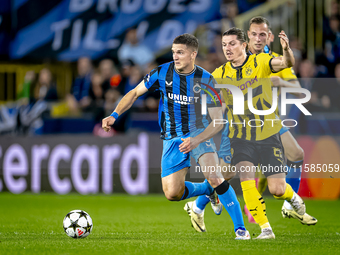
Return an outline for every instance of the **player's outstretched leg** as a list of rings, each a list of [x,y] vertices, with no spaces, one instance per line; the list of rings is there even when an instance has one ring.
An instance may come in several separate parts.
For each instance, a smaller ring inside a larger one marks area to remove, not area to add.
[[[220,201],[224,206],[228,212],[234,224],[234,230],[236,235],[236,239],[241,240],[245,240],[250,239],[249,233],[245,228],[242,214],[241,209],[234,190],[227,181],[225,181],[215,188],[216,193]],[[206,232],[204,221],[204,210],[198,208],[197,204],[197,200],[195,201],[186,203],[184,208],[191,217],[192,225],[196,231],[201,232]]]
[[[288,171],[286,177],[286,183],[290,185],[292,188],[294,192],[298,193],[299,188],[301,179],[301,169],[303,162],[303,160],[295,162],[293,162],[289,160],[287,160],[287,165]],[[285,200],[282,209],[282,211],[286,211],[287,209],[287,214],[289,214],[289,211],[294,211],[291,205]],[[284,216],[283,216],[284,218],[286,217]]]
[[[291,186],[295,193],[298,193],[301,180],[302,169],[304,156],[304,152],[290,132],[287,130],[284,132],[280,131],[283,147],[284,145],[285,152],[288,159],[287,162],[288,173],[286,177],[286,182]],[[282,214],[283,218],[293,218],[299,220],[302,224],[309,225],[315,225],[318,220],[306,213],[302,217],[296,213],[290,204],[286,200],[282,207]]]
[[[198,232],[206,232],[206,229],[204,221],[204,210],[200,211],[200,209],[196,207],[195,201],[190,201],[192,202],[187,202],[184,207],[184,210],[187,212],[191,219],[191,224],[194,229]],[[214,193],[214,190],[207,180],[206,180],[202,183],[205,184],[208,188],[207,193],[208,191],[210,196],[211,195]],[[194,183],[186,182],[185,181],[186,185],[189,185]],[[186,199],[183,196],[181,200]],[[205,195],[201,195],[204,196],[209,195],[207,194]]]
[[[274,239],[275,237],[266,215],[266,210],[265,203],[262,196],[259,193],[256,187],[255,180],[247,180],[245,181],[241,181],[241,184],[244,198],[246,205],[253,217],[256,222],[257,223],[258,223],[261,228],[261,234],[255,239]]]
[[[295,193],[298,193],[299,188],[301,179],[301,169],[303,164],[303,160],[293,162],[288,159],[287,161],[287,165],[288,171],[286,177],[286,183],[290,185]],[[285,200],[283,205],[282,208],[282,214],[283,218],[295,218],[299,220],[301,218],[297,217],[296,218],[295,212],[293,208],[288,201]],[[310,218],[313,222],[312,218],[314,217],[310,217]]]
[[[207,180],[201,183],[196,183],[185,181],[185,177],[187,173],[188,168],[183,168],[183,169],[173,172],[168,175],[163,175],[164,170],[162,170],[162,185],[163,191],[166,197],[170,201],[178,201],[202,195],[210,195],[215,191],[211,186]]]
[[[257,188],[261,196],[263,192],[261,194],[260,187],[261,187],[265,189],[267,186],[267,180],[265,176],[264,177],[262,173],[261,172],[261,176],[258,172],[256,172],[256,176],[258,174],[259,175],[258,178],[255,179],[256,185]],[[249,224],[250,223],[255,223],[256,225],[256,222],[253,217],[249,210],[248,209],[246,203],[244,206],[244,212],[248,219]],[[263,177],[265,178],[262,178]]]
[[[212,195],[208,196],[200,196],[194,201],[195,203],[195,208],[197,208],[197,213],[199,213],[203,212],[207,204],[210,202],[213,210],[216,215],[220,215],[222,213],[223,207],[222,203],[219,200],[218,196],[216,192],[215,191]]]
[[[234,224],[234,228],[236,236],[236,239],[250,239],[249,232],[245,229],[241,209],[235,193],[234,191],[227,181],[225,181],[221,173],[222,172],[214,171],[208,173],[204,173],[206,178],[209,180],[210,184],[214,187],[220,201],[224,205],[232,219]],[[197,223],[203,222],[201,226],[194,229],[202,233],[201,229],[205,229],[204,222],[204,211],[197,207],[195,202],[193,203],[187,203],[184,209],[187,209],[188,214],[190,213],[191,218],[193,227]],[[207,166],[218,165],[218,158],[215,152],[211,152],[199,155],[199,164],[202,166]],[[201,221],[198,221],[200,217]],[[193,218],[195,220],[193,223]]]
[[[183,195],[180,200],[184,200],[189,198],[194,197],[201,195],[211,195],[214,191],[214,190],[211,186],[207,180],[203,181],[205,182],[199,183],[195,183],[187,181],[185,181],[185,190]]]
[[[303,150],[292,135],[287,129],[282,128],[280,132],[282,143],[288,160],[287,161],[288,173],[286,177],[286,182],[291,186],[295,193],[298,193],[300,185],[304,154]],[[292,207],[286,200],[283,204],[281,213],[282,213],[283,218],[293,218],[299,220],[302,224],[309,225],[315,225],[318,221],[313,217],[306,213],[302,216],[297,214]]]
[[[291,205],[294,210],[298,215],[302,216],[305,214],[306,210],[306,208],[304,203],[301,197],[296,193],[293,190],[289,184],[286,184],[286,187],[285,192],[282,196],[278,196],[274,195],[275,198],[281,200],[285,200]]]
[[[226,209],[232,219],[232,220],[234,224],[234,230],[236,235],[235,239],[240,240],[246,240],[250,239],[250,236],[244,225],[244,223],[241,208],[235,193],[234,189],[229,185],[228,181],[224,180],[220,185],[215,188],[215,190],[221,202]]]
[[[250,238],[249,232],[245,229],[242,212],[234,190],[225,179],[227,177],[222,175],[222,173],[218,171],[207,173],[206,177],[209,181],[212,186],[214,187],[220,201],[226,209],[230,216],[233,222],[236,236],[236,239],[243,240],[251,239]],[[207,152],[206,154],[202,155],[199,160],[201,165],[209,166],[210,165],[218,165],[218,158],[216,153],[212,154]]]
[[[269,178],[268,179],[268,184],[269,190],[273,196],[277,199],[282,200],[286,200],[292,207],[296,214],[300,216],[301,218],[306,212],[306,208],[304,203],[300,196],[295,192],[294,191],[290,185],[285,182],[284,174],[276,174],[275,178],[274,175]],[[281,178],[279,177],[282,176]]]
[[[191,220],[191,224],[194,229],[198,232],[206,232],[206,229],[204,221],[204,209],[201,213],[197,213],[194,207],[195,207],[195,201],[190,201],[185,204],[184,209],[188,214]]]
[[[310,215],[306,213],[302,215],[299,214],[294,208],[291,204],[291,203],[286,200],[285,200],[281,211],[283,218],[293,218],[299,220],[302,224],[307,225],[314,225],[317,223],[317,219]],[[301,170],[295,171],[293,167],[292,169],[291,167],[290,171],[286,177],[287,185],[287,186],[290,185],[297,197],[297,192],[299,188],[299,184],[301,179]]]
[[[223,207],[222,203],[219,200],[218,196],[216,192],[214,192],[213,195],[209,196],[200,196],[196,199],[195,203],[197,208],[202,211],[205,209],[206,205],[210,202],[213,210],[216,215],[220,215],[222,213]],[[230,148],[230,144],[229,140],[225,140],[227,139],[223,137],[221,143],[224,142],[224,146],[222,147],[218,153],[219,157],[219,163],[221,167],[221,169],[226,169],[226,170],[230,169],[230,161],[231,157]],[[228,181],[234,177],[236,173],[231,171],[222,171],[222,174],[224,178]]]

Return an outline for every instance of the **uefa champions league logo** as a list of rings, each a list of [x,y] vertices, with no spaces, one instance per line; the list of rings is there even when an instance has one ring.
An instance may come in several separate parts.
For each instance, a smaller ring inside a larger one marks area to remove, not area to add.
[[[201,91],[201,90],[205,92],[205,94],[202,94],[202,100],[205,100],[205,101],[201,101],[206,103],[206,95],[207,94],[211,97],[213,102],[214,102],[215,106],[217,106],[217,101],[219,101],[222,106],[222,102],[220,97],[218,93],[214,88],[207,84],[203,83],[202,82],[200,86],[200,83],[196,82],[196,83],[193,87],[194,94],[195,93],[200,93]],[[206,89],[201,86],[202,85],[206,87]],[[212,91],[214,94],[214,95],[211,93]]]
[[[201,107],[202,115],[206,115],[207,113],[207,95],[209,95],[210,96],[212,101],[214,102],[215,106],[217,106],[217,101],[219,101],[220,105],[222,105],[222,101],[220,97],[218,92],[211,86],[205,83],[201,83],[197,82],[196,83],[193,87],[194,94],[195,93],[199,93],[202,91],[206,92],[204,93],[202,93],[201,96],[201,103],[202,101]],[[206,87],[207,88],[202,88],[202,85]],[[212,94],[213,92],[214,94],[214,95]]]

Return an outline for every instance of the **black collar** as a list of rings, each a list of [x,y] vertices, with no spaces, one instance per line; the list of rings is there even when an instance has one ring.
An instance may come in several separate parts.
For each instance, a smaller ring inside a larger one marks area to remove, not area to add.
[[[175,67],[174,65],[174,68],[175,72],[179,75],[188,76],[192,74],[196,71],[197,68],[195,64],[194,66],[194,69],[189,73],[179,73]]]
[[[242,65],[236,67],[235,68],[231,62],[230,64],[233,69],[237,69],[240,68],[248,61],[249,56],[248,54],[245,60],[242,64]]]

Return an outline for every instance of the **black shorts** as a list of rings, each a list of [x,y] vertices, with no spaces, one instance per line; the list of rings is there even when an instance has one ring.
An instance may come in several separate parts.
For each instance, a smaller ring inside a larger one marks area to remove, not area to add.
[[[279,133],[278,133],[268,138],[260,141],[250,141],[242,139],[236,138],[231,138],[232,158],[232,165],[236,165],[238,163],[242,161],[247,161],[251,162],[256,166],[260,165],[263,174],[267,177],[274,174],[281,173],[285,172],[284,152],[282,144]]]

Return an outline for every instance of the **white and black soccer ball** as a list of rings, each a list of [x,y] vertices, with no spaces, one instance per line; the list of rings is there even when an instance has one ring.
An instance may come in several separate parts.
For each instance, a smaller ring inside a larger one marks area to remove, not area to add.
[[[93,227],[93,223],[91,218],[89,214],[82,210],[73,210],[66,215],[63,221],[63,227],[65,232],[69,237],[76,238],[84,238],[88,236],[91,232]]]

